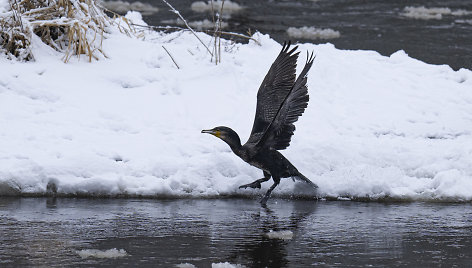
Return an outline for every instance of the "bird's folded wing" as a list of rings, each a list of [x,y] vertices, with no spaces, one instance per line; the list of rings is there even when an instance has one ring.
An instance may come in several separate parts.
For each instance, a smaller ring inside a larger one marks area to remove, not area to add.
[[[297,48],[297,46],[290,50],[290,42],[284,45],[281,51],[266,75],[259,89],[257,96],[257,102],[255,118],[251,134],[246,144],[250,144],[254,145],[258,144],[271,124],[274,120],[282,104],[286,98],[295,82],[295,77],[297,60],[299,52],[294,53]]]
[[[309,58],[307,54],[307,61],[304,68],[286,97],[279,107],[275,117],[261,138],[256,146],[280,150],[286,149],[290,144],[291,138],[295,130],[294,124],[303,113],[307,107],[309,99],[308,90],[306,85],[307,81],[307,75],[312,65],[314,58],[312,54]]]

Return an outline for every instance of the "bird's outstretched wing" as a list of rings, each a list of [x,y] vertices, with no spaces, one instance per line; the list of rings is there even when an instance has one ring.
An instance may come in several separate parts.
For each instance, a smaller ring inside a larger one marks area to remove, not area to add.
[[[257,102],[255,118],[251,134],[246,144],[254,145],[258,144],[276,117],[277,113],[293,86],[296,78],[296,65],[299,52],[295,53],[297,46],[290,50],[290,42],[287,43],[284,43],[283,48],[267,73],[259,89],[257,96]]]
[[[293,84],[280,105],[277,107],[277,111],[274,118],[266,128],[263,134],[255,145],[257,147],[269,148],[277,150],[282,150],[288,147],[295,130],[294,124],[303,113],[307,106],[309,99],[308,90],[306,85],[307,81],[307,75],[313,63],[314,58],[312,53],[307,59],[305,66],[299,76]]]
[[[258,146],[271,148],[277,150],[282,150],[287,148],[290,144],[291,138],[295,130],[294,124],[303,113],[307,107],[309,99],[308,90],[306,85],[307,81],[307,74],[313,63],[314,58],[312,52],[311,56],[307,57],[307,61],[304,68],[295,82],[292,88],[289,92],[286,98],[281,105],[274,120],[272,122],[257,145]]]

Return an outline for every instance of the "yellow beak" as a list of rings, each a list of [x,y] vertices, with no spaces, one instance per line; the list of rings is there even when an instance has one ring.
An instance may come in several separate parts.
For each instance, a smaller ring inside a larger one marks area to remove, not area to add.
[[[211,134],[217,137],[220,137],[220,131],[216,130],[216,131],[212,129],[210,130],[202,130],[201,133],[206,133]]]

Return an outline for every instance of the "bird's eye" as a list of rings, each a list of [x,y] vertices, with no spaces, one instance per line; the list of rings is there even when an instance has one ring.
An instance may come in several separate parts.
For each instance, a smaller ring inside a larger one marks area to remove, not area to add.
[[[214,132],[216,133],[214,134],[216,137],[220,137],[221,136],[221,132],[222,131],[218,130]]]

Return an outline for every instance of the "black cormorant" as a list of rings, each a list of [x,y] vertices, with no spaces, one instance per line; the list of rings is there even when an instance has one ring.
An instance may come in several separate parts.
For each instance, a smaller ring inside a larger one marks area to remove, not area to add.
[[[307,74],[311,67],[314,59],[313,54],[307,58],[306,64],[299,76],[296,79],[296,66],[299,52],[295,53],[297,46],[290,50],[290,42],[284,46],[263,80],[258,92],[255,119],[251,134],[247,142],[242,146],[238,134],[230,128],[223,126],[216,127],[210,130],[202,130],[202,133],[209,133],[225,141],[236,155],[251,165],[263,170],[264,177],[251,183],[240,186],[239,188],[261,188],[261,183],[267,181],[272,177],[274,182],[260,202],[265,204],[274,188],[279,184],[281,178],[291,177],[304,181],[317,188],[317,185],[312,182],[298,171],[278,150],[286,149],[289,145],[295,130],[294,124],[303,113],[309,101],[307,86]]]

